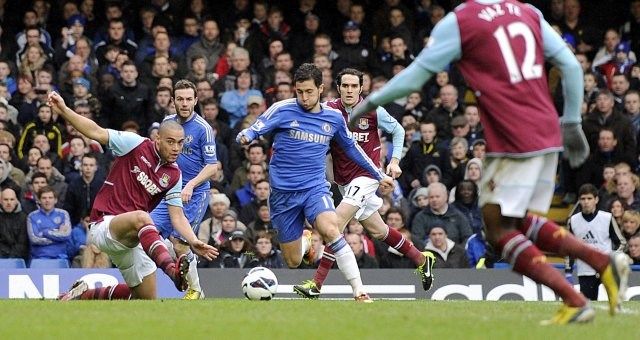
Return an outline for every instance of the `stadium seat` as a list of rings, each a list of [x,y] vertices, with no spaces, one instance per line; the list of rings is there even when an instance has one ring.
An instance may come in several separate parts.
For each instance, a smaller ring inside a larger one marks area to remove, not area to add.
[[[26,268],[26,264],[23,258],[4,258],[0,260],[0,268],[3,269],[19,269]]]
[[[46,269],[65,268],[69,268],[69,264],[68,260],[64,259],[33,259],[30,264],[30,268],[39,269]]]
[[[509,269],[511,268],[509,263],[503,262],[497,262],[495,263],[494,264],[494,269]]]
[[[631,265],[632,272],[633,271],[640,271],[640,265]]]

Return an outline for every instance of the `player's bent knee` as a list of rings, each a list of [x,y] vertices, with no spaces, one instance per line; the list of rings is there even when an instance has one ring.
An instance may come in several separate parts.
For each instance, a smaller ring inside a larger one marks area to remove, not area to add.
[[[139,211],[135,211],[134,223],[136,230],[139,230],[144,227],[148,225],[153,225],[154,223],[149,213],[144,211],[138,210]]]

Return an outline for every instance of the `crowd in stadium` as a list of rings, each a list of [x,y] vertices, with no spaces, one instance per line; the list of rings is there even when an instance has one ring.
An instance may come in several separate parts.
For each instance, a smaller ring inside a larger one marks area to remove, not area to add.
[[[285,267],[268,213],[270,140],[262,140],[243,147],[234,141],[238,132],[249,126],[274,102],[295,97],[292,75],[298,65],[310,61],[323,71],[323,102],[339,97],[334,76],[348,66],[365,72],[363,97],[384,85],[386,81],[409,65],[427,42],[432,28],[460,1],[400,0],[368,1],[346,0],[255,1],[153,0],[146,5],[135,1],[0,1],[0,181],[2,204],[0,208],[0,258],[66,258],[73,267],[103,268],[112,266],[107,256],[86,240],[91,205],[115,156],[104,146],[81,135],[45,104],[49,92],[58,91],[73,110],[109,129],[131,131],[154,140],[164,116],[175,113],[172,87],[177,80],[188,79],[197,85],[198,111],[212,127],[216,133],[217,157],[222,169],[211,181],[212,193],[208,211],[197,235],[201,240],[222,250],[215,261],[201,261],[199,266],[212,268]],[[486,148],[477,100],[453,65],[426,84],[423,90],[384,107],[405,129],[401,176],[393,190],[380,188],[379,194],[384,203],[379,213],[390,227],[395,228],[420,249],[430,250],[437,256],[436,268],[474,268],[485,254],[481,215],[476,201]],[[599,188],[599,209],[612,212],[627,240],[628,254],[640,264],[640,181],[637,175],[640,125],[640,64],[635,64],[640,50],[640,0],[618,2],[609,13],[624,13],[601,22],[587,22],[588,14],[578,0],[533,1],[575,53],[583,68],[585,84],[582,124],[592,152],[586,164],[575,170],[562,162],[557,186],[565,204],[575,204],[580,186],[588,182]],[[361,268],[415,268],[414,264],[396,250],[371,238],[355,219],[344,230]],[[548,81],[556,107],[562,112],[562,79],[558,69],[548,68]],[[391,159],[391,140],[382,135],[381,168]],[[302,266],[313,269],[322,254],[322,238],[313,233],[316,261]],[[340,194],[334,189],[337,204]]]

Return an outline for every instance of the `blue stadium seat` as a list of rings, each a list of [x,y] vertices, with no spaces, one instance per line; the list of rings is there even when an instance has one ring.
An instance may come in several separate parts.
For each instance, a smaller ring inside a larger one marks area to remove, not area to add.
[[[640,271],[640,265],[631,265],[632,272],[633,271]]]
[[[0,260],[0,268],[5,269],[19,269],[26,268],[26,264],[23,258],[4,258]]]
[[[503,262],[497,262],[495,263],[494,264],[494,269],[509,269],[511,268],[509,263]]]
[[[68,260],[64,259],[33,259],[30,264],[30,268],[39,269],[48,269],[65,268],[69,268],[69,264]]]

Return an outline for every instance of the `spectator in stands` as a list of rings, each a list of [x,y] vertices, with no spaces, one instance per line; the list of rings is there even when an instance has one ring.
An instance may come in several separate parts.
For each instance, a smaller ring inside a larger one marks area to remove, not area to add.
[[[424,249],[432,252],[437,258],[434,265],[434,268],[469,268],[469,262],[464,248],[449,238],[447,234],[446,228],[440,225],[436,225],[430,229],[428,240]]]
[[[260,27],[260,31],[262,34],[262,38],[265,42],[276,38],[280,39],[287,44],[289,40],[291,32],[291,28],[284,20],[283,11],[276,6],[272,6],[268,11],[267,20]]]
[[[464,114],[463,108],[458,104],[458,91],[456,87],[450,84],[442,86],[439,93],[440,105],[432,110],[426,116],[436,123],[438,130],[438,137],[442,139],[452,138],[450,121],[454,118],[453,117]]]
[[[25,31],[25,36],[26,40],[24,45],[20,45],[18,41],[19,49],[16,54],[15,59],[16,65],[21,66],[30,47],[34,47],[38,48],[38,50],[44,57],[48,61],[53,61],[53,51],[51,47],[51,43],[46,43],[42,41],[42,37],[47,37],[49,34],[36,26],[26,26]],[[45,38],[50,40],[50,38]]]
[[[262,180],[266,178],[267,175],[266,170],[266,166],[263,164],[249,164],[247,168],[247,181],[245,185],[235,191],[235,206],[241,208],[248,204],[257,197],[255,192],[257,183]]]
[[[30,254],[32,259],[68,259],[66,248],[67,241],[70,237],[71,231],[71,225],[68,213],[64,210],[55,207],[57,203],[57,196],[55,190],[50,187],[43,187],[37,194],[40,205],[39,209],[30,213],[27,219],[27,229],[31,247]]]
[[[40,172],[35,172],[31,178],[31,182],[29,186],[24,188],[24,194],[21,199],[22,210],[27,214],[38,209],[39,203],[37,197],[37,192],[44,187],[47,186],[47,180],[46,175]]]
[[[414,92],[407,96],[407,101],[405,105],[405,111],[402,117],[398,120],[402,121],[406,117],[410,117],[414,119],[410,122],[403,122],[403,126],[409,123],[416,123],[418,118],[420,119],[427,114],[428,110],[425,104],[424,105],[423,94],[420,92]]]
[[[223,216],[230,209],[230,200],[224,193],[212,193],[209,204],[209,208],[211,216],[201,222],[198,232],[198,238],[204,242],[209,242],[211,237],[221,230],[221,224]]]
[[[591,151],[589,158],[586,163],[577,170],[577,175],[575,179],[577,188],[586,183],[590,183],[595,185],[599,185],[604,182],[603,174],[605,166],[609,164],[617,164],[621,162],[632,163],[636,160],[633,158],[628,158],[629,155],[623,153],[621,148],[618,147],[618,141],[613,130],[609,127],[603,127],[600,131],[597,145],[597,149]]]
[[[640,92],[635,89],[630,89],[624,96],[624,113],[630,118],[633,128],[633,135],[637,138],[640,134]]]
[[[166,31],[158,31],[153,38],[153,51],[145,57],[141,65],[141,73],[147,76],[151,73],[153,75],[158,77],[167,76],[172,76],[175,74],[176,78],[182,78],[187,72],[187,65],[182,55],[183,51],[180,51],[173,47],[169,35]],[[167,58],[167,63],[160,66],[156,65],[158,56]]]
[[[70,138],[69,145],[69,151],[63,159],[63,169],[62,173],[65,178],[65,182],[69,183],[73,181],[81,176],[81,165],[82,157],[89,151],[88,146],[83,138],[79,136],[75,136]]]
[[[475,233],[467,239],[465,246],[465,252],[467,257],[469,261],[469,267],[474,268],[485,268],[490,266],[486,264],[487,256],[487,243],[484,237],[484,232],[485,231],[481,230]]]
[[[36,167],[37,171],[42,173],[46,175],[47,181],[47,185],[55,190],[56,194],[56,199],[57,207],[62,207],[64,203],[68,186],[63,175],[54,167],[51,158],[45,155],[39,158],[36,163]],[[27,174],[27,180],[30,181],[32,173]]]
[[[420,187],[413,190],[409,195],[411,199],[410,211],[409,220],[411,221],[413,216],[420,211],[428,207],[428,191],[427,187]]]
[[[122,51],[126,51],[127,55],[133,58],[136,54],[138,45],[126,36],[126,29],[124,20],[120,17],[117,18],[113,18],[109,20],[108,29],[108,38],[104,41],[97,41],[94,47],[96,51],[96,56],[100,65],[106,65],[106,60],[105,56],[108,45],[113,45],[117,47]]]
[[[250,234],[255,235],[261,232],[268,231],[266,232],[275,233],[274,227],[271,221],[270,215],[270,211],[268,203],[268,200],[263,200],[258,205],[256,216],[258,216],[247,225],[247,233]]]
[[[261,84],[261,79],[259,75],[250,68],[251,64],[249,52],[245,49],[241,47],[237,47],[232,51],[231,60],[231,69],[228,74],[214,83],[214,90],[216,94],[221,95],[227,91],[232,91],[237,88],[237,79],[240,72],[249,71],[251,75],[251,86],[254,88],[260,88]]]
[[[307,12],[304,16],[304,28],[300,30],[295,30],[292,35],[290,41],[291,51],[296,62],[298,64],[312,59],[314,39],[321,31],[320,26],[320,19],[318,15],[312,12]]]
[[[595,54],[598,43],[599,36],[597,30],[594,26],[584,22],[580,15],[581,13],[581,6],[579,0],[564,0],[564,21],[559,25],[563,36],[571,36],[574,41],[576,41],[576,53],[583,53],[592,56]]]
[[[120,129],[123,123],[129,119],[134,119],[142,129],[146,130],[151,122],[148,122],[151,106],[152,97],[151,90],[145,85],[138,81],[138,73],[136,65],[130,61],[126,61],[122,67],[122,80],[114,85],[110,92],[110,95],[103,107],[106,116],[109,120],[108,128]]]
[[[0,191],[0,258],[21,258],[27,260],[29,255],[29,241],[27,235],[27,214],[22,211],[20,203],[14,190],[10,188],[5,188]]]
[[[234,90],[228,91],[223,94],[219,105],[229,114],[230,127],[234,128],[247,114],[248,99],[253,96],[262,98],[262,93],[258,90],[256,90],[252,80],[251,72],[248,70],[244,70],[237,73],[236,86]]]
[[[412,222],[411,228],[413,241],[419,249],[423,249],[432,228],[438,226],[444,228],[449,238],[458,244],[464,244],[469,236],[474,234],[466,218],[462,213],[452,206],[448,205],[448,193],[446,187],[441,183],[433,183],[428,186],[429,194],[429,207],[423,210],[416,215]]]
[[[599,131],[604,127],[608,127],[614,131],[614,134],[618,142],[617,146],[626,159],[636,159],[636,153],[637,149],[632,125],[630,119],[620,112],[614,109],[614,98],[612,93],[606,90],[602,90],[598,95],[596,101],[596,109],[585,117],[583,123],[583,129],[589,142],[590,150],[596,150],[599,137]],[[637,163],[634,160],[633,164]]]
[[[252,257],[250,253],[253,249],[253,245],[251,241],[247,239],[243,231],[238,229],[232,232],[227,239],[224,240],[220,246],[220,254],[214,261],[201,261],[198,267],[219,268],[246,268],[252,260]]]
[[[12,69],[11,71],[10,61],[4,59],[0,59],[0,82],[3,82],[7,87],[7,89],[11,95],[17,90],[17,84],[15,79],[12,75]]]
[[[248,267],[257,267],[259,266],[269,268],[284,268],[284,262],[281,253],[273,243],[273,236],[271,233],[264,231],[259,231],[255,239],[255,258]]]
[[[265,101],[263,97],[257,96],[249,96],[247,100],[247,115],[243,118],[241,122],[236,125],[235,130],[239,132],[241,130],[250,127],[265,110]]]
[[[195,83],[201,80],[205,80],[210,83],[212,83],[219,78],[216,72],[208,72],[206,68],[207,66],[207,57],[203,55],[194,55],[191,60],[190,68],[188,73],[185,78]]]
[[[640,182],[637,175],[633,174],[616,176],[616,189],[615,194],[621,201],[625,205],[626,209],[640,211],[640,195],[637,191],[640,186]]]
[[[76,103],[80,104],[80,101],[86,101],[89,107],[94,118],[100,120],[102,119],[102,105],[99,99],[94,96],[91,92],[91,84],[89,80],[83,77],[78,77],[73,80],[73,97],[71,101],[77,107]]]
[[[380,74],[380,66],[376,59],[374,51],[371,47],[364,44],[360,41],[361,33],[361,29],[359,25],[351,21],[344,24],[342,33],[343,41],[336,49],[336,51],[338,58],[332,61],[334,70],[341,70],[345,68],[350,67],[360,70],[365,70],[374,74]]]
[[[207,61],[206,72],[214,72],[220,56],[224,51],[224,46],[220,41],[220,30],[217,21],[214,19],[209,17],[202,20],[202,32],[200,40],[192,44],[186,52],[187,59],[186,62],[190,66],[195,55],[202,55],[207,57]]]
[[[635,265],[640,265],[640,235],[634,235],[629,239],[628,244],[628,254],[633,261],[634,266]]]
[[[611,62],[615,63],[617,51],[618,52],[618,48],[621,44],[620,35],[618,31],[612,28],[609,28],[604,35],[603,46],[598,50],[593,59],[593,68],[597,70],[600,66],[605,65]],[[636,58],[635,53],[627,48],[628,58],[634,63],[636,62]],[[613,72],[605,72],[605,76],[609,73],[609,79]]]
[[[44,135],[47,139],[51,152],[55,153],[59,156],[61,152],[62,138],[62,132],[52,118],[52,110],[47,104],[41,104],[38,108],[37,118],[25,126],[17,147],[18,157],[22,159],[30,148],[35,145],[35,137],[38,135]]]
[[[321,33],[315,36],[314,43],[314,55],[327,55],[332,65],[339,56],[337,52],[333,50],[332,40],[330,36],[324,33]],[[332,68],[332,70],[338,68]]]
[[[177,39],[176,43],[176,47],[178,51],[188,51],[189,48],[201,38],[199,32],[201,28],[200,22],[196,16],[192,14],[188,14],[183,17],[182,22],[182,33]],[[194,3],[203,3],[203,1],[191,1],[192,5]]]
[[[267,166],[267,158],[265,146],[260,143],[253,143],[246,147],[243,147],[242,149],[244,153],[245,159],[242,163],[242,165],[237,167],[230,185],[229,189],[234,191],[245,185],[247,182],[247,177],[248,173],[249,165],[256,164]]]
[[[103,183],[103,178],[96,176],[98,170],[97,163],[97,157],[93,154],[89,153],[82,156],[81,161],[80,176],[69,183],[65,199],[64,209],[69,212],[70,218],[72,225],[78,224],[82,216],[89,214],[94,200],[97,193],[100,189]]]
[[[164,118],[168,115],[175,113],[175,107],[172,102],[172,89],[167,87],[162,86],[156,88],[156,93],[154,102],[151,111],[150,122],[162,122]]]
[[[636,235],[640,235],[640,212],[633,210],[628,210],[623,213],[622,219],[622,235],[627,242],[632,237]]]
[[[455,189],[455,199],[451,205],[454,207],[464,215],[474,233],[480,233],[482,230],[482,216],[478,204],[478,199],[479,195],[477,183],[469,179],[465,179],[458,184]]]
[[[255,185],[255,197],[248,203],[241,208],[238,220],[247,225],[258,218],[258,211],[261,205],[261,204],[265,203],[269,196],[270,190],[270,186],[269,182],[265,179],[258,181]],[[249,235],[251,239],[252,235]]]
[[[469,147],[466,139],[462,137],[454,137],[449,144],[449,163],[445,168],[444,176],[451,179],[450,181],[446,183],[448,188],[453,188],[465,177],[466,167],[468,161],[468,157],[467,155]]]
[[[436,124],[432,121],[425,120],[420,123],[420,140],[413,142],[406,154],[399,164],[403,171],[402,178],[402,189],[407,192],[414,188],[421,187],[420,181],[424,170],[427,166],[432,164],[437,165],[439,169],[444,169],[448,160],[448,151],[440,146],[440,141],[437,137],[437,129]],[[445,181],[444,177],[441,181]]]
[[[9,170],[9,177],[21,188],[25,187],[26,183],[26,178],[25,174],[18,166],[17,157],[10,146],[5,143],[0,143],[0,160],[4,161],[6,166]]]
[[[374,257],[364,252],[364,246],[363,241],[360,235],[355,233],[349,233],[345,235],[345,239],[353,251],[359,268],[362,269],[368,269],[379,268],[377,261]]]
[[[267,54],[261,60],[257,67],[258,71],[263,74],[270,73],[270,79],[266,81],[270,84],[273,77],[274,70],[276,62],[276,58],[281,52],[285,51],[283,39],[275,38],[268,41],[267,44]]]
[[[622,201],[618,198],[614,196],[610,200],[607,206],[607,211],[611,212],[612,216],[615,218],[616,222],[619,225],[623,225],[623,216],[626,208],[625,207]]]
[[[21,188],[10,176],[12,165],[3,159],[0,158],[0,189],[11,188],[15,191],[18,196],[21,194]]]
[[[165,77],[173,79],[177,78],[175,71],[172,66],[169,58],[163,55],[153,55],[146,58],[144,62],[150,62],[151,66],[143,64],[143,70],[146,69],[147,70],[141,74],[140,79],[141,83],[145,84],[149,89],[155,88],[159,82],[160,79]],[[166,34],[162,33],[157,36],[163,36]]]
[[[624,97],[629,89],[630,84],[627,75],[621,73],[617,73],[612,76],[611,81],[611,90],[614,97],[614,106],[617,111],[624,112]]]

